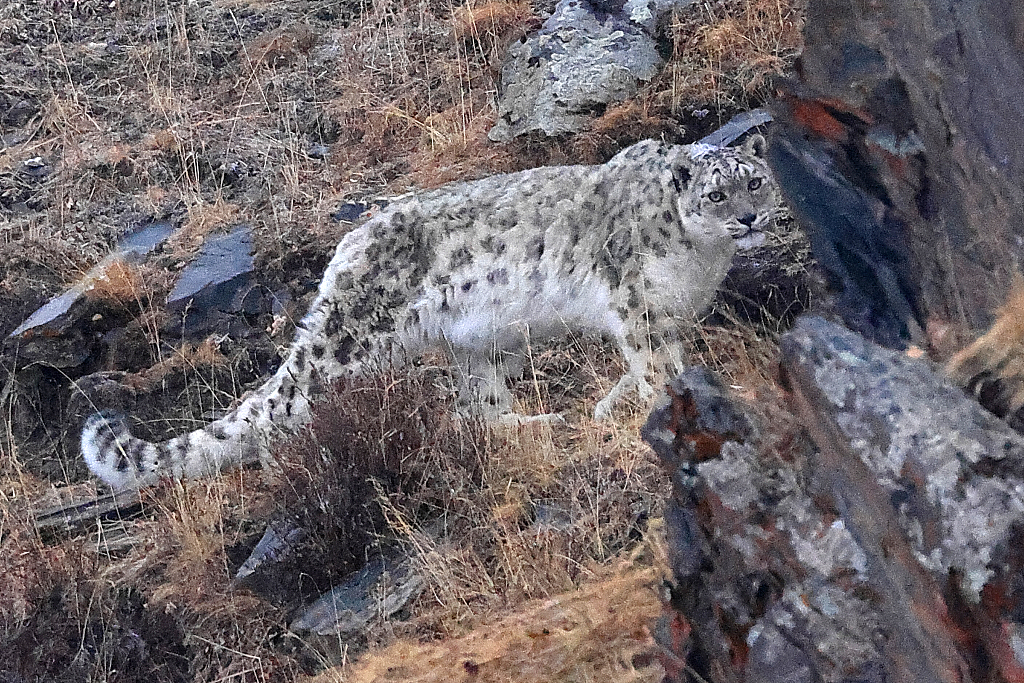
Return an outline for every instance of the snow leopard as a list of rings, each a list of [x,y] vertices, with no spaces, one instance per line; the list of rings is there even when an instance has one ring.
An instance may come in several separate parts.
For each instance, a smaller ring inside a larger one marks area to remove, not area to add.
[[[267,435],[276,430],[295,430],[311,419],[310,406],[317,389],[341,377],[361,375],[385,364],[401,364],[432,348],[447,351],[459,382],[458,409],[500,421],[516,417],[507,379],[521,373],[528,342],[584,332],[599,333],[612,341],[624,357],[626,372],[594,409],[595,419],[608,419],[621,397],[634,390],[645,400],[655,395],[648,377],[680,361],[680,332],[694,325],[724,279],[737,247],[757,245],[780,200],[764,159],[765,138],[755,134],[740,148],[668,144],[650,139],[627,147],[604,164],[536,168],[402,195],[341,239],[285,360],[275,374],[227,414],[200,429],[157,444],[132,436],[125,416],[105,410],[88,418],[82,431],[81,450],[89,469],[116,491],[141,487],[169,478],[199,477],[251,460],[268,461]]]

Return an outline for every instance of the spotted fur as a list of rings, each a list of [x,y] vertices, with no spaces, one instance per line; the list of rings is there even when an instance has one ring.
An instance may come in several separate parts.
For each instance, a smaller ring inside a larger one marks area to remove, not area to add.
[[[764,140],[758,136],[744,149],[668,145],[648,140],[627,148],[604,165],[539,168],[402,196],[390,202],[386,210],[341,239],[312,306],[300,326],[290,354],[276,374],[227,415],[203,428],[162,443],[151,443],[132,437],[123,418],[100,412],[85,423],[81,448],[89,469],[115,489],[139,487],[166,477],[198,477],[244,461],[266,456],[261,445],[268,429],[293,429],[308,421],[312,392],[334,379],[417,356],[430,347],[446,348],[461,377],[460,406],[498,418],[509,414],[512,399],[505,380],[520,371],[527,338],[548,338],[578,331],[598,332],[613,340],[625,358],[629,370],[595,408],[596,418],[607,418],[623,394],[636,388],[643,396],[654,393],[645,377],[659,353],[678,362],[678,330],[692,324],[723,280],[737,245],[754,242],[777,204],[777,191],[760,156]]]

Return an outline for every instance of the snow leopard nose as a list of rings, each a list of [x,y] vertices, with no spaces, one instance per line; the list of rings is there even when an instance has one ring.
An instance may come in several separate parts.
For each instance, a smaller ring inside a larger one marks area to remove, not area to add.
[[[749,213],[737,219],[741,224],[749,228],[755,221],[757,217],[755,213]]]

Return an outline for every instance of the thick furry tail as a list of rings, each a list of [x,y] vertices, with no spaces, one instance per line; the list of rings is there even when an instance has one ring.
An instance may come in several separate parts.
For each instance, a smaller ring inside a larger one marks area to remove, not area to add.
[[[84,424],[81,439],[82,456],[90,470],[115,491],[138,488],[154,482],[160,477],[147,476],[149,472],[156,472],[160,461],[156,445],[133,436],[130,431],[126,417],[114,411],[105,410],[90,416]]]
[[[91,472],[116,491],[135,489],[154,484],[165,478],[192,478],[215,474],[225,467],[257,458],[258,452],[250,430],[244,425],[232,425],[236,429],[226,429],[216,422],[202,429],[162,442],[154,443],[133,436],[124,415],[113,411],[102,411],[89,417],[83,427],[81,439],[82,455]]]
[[[1024,278],[1018,277],[1005,304],[999,309],[996,320],[986,333],[947,362],[946,373],[953,381],[976,397],[985,408],[1008,421],[1011,426],[1019,431],[1024,429],[1024,343]]]

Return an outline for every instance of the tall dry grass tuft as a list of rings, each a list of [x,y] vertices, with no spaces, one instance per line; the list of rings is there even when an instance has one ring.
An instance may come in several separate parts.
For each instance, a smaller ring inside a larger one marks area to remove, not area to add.
[[[188,674],[187,653],[181,630],[173,615],[149,608],[145,594],[129,584],[108,582],[102,578],[103,558],[87,539],[68,540],[60,544],[44,544],[32,528],[30,519],[15,519],[5,510],[0,523],[0,569],[5,577],[0,589],[0,675],[17,680],[116,680],[160,683],[180,680]]]
[[[674,51],[663,73],[654,81],[648,93],[677,116],[686,110],[711,109],[712,113],[759,106],[772,99],[771,81],[785,72],[802,49],[802,27],[806,0],[719,0],[715,2],[696,3],[677,13],[669,28]]]
[[[275,492],[283,514],[306,529],[308,541],[299,562],[307,598],[329,589],[342,576],[361,567],[377,545],[396,541],[386,514],[392,505],[418,520],[434,517],[450,506],[450,500],[478,483],[485,438],[481,425],[453,417],[451,401],[444,399],[425,374],[410,374],[387,371],[382,374],[340,382],[318,401],[310,427],[279,445],[282,476]]]
[[[446,377],[435,369],[419,369],[342,383],[317,405],[311,428],[283,446],[284,480],[277,494],[287,514],[307,529],[312,540],[301,563],[304,574],[323,591],[341,575],[360,566],[372,545],[399,545],[412,554],[429,585],[414,609],[416,631],[456,633],[488,612],[526,599],[556,594],[579,585],[619,553],[639,543],[649,518],[657,515],[665,480],[632,429],[583,423],[576,427],[538,425],[487,428],[476,420],[456,416]]]
[[[505,0],[493,0],[477,4],[468,3],[455,9],[452,20],[454,37],[458,40],[466,40],[470,39],[499,48],[507,47],[508,43],[519,38],[539,26],[539,20],[533,7],[527,2],[509,2]]]

